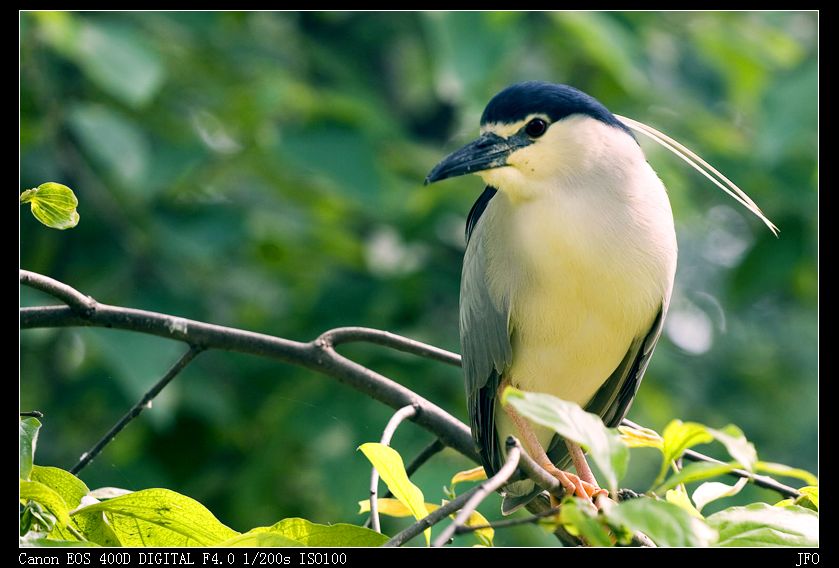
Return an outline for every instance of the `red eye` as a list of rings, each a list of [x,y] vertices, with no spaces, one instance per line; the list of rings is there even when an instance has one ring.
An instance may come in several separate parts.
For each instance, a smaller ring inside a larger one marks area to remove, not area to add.
[[[548,125],[546,121],[539,118],[535,118],[526,124],[525,130],[526,134],[531,137],[536,138],[541,136],[547,131]]]

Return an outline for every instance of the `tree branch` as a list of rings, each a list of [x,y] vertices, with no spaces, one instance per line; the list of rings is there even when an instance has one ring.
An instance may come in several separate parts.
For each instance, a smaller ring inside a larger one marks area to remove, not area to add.
[[[386,426],[380,441],[382,445],[389,446],[391,439],[399,425],[404,420],[415,416],[418,411],[418,407],[414,405],[409,405],[398,410],[391,418]],[[378,511],[378,501],[377,497],[378,491],[379,473],[375,466],[372,468],[370,486],[370,514],[372,529],[377,532],[381,533],[380,521]]]
[[[771,477],[757,474],[741,469],[734,469],[727,474],[739,478],[746,478],[756,485],[768,489],[775,491],[780,494],[793,499],[800,497],[801,493],[794,488],[779,482]],[[719,464],[724,464],[726,463],[701,453],[689,449],[685,451],[681,457],[695,462],[700,461]],[[621,424],[637,429],[643,429],[643,427],[629,420],[624,419]]]
[[[24,270],[20,270],[20,283],[43,292],[63,302],[69,307],[80,314],[87,315],[91,313],[95,308],[97,303],[94,299],[81,293],[75,289],[61,282],[40,274]]]
[[[458,513],[454,521],[448,526],[443,531],[431,545],[435,547],[444,546],[454,535],[458,527],[464,525],[473,512],[487,496],[501,488],[517,470],[520,457],[523,453],[519,444],[512,436],[507,438],[507,456],[504,464],[495,475],[479,485],[477,490]]]
[[[47,327],[102,327],[129,330],[181,341],[204,348],[238,352],[267,357],[302,366],[330,376],[375,399],[397,409],[414,404],[422,410],[412,420],[432,433],[445,445],[451,447],[476,463],[480,460],[468,427],[438,406],[403,386],[346,358],[333,349],[334,344],[355,341],[369,341],[411,353],[425,353],[438,360],[454,364],[457,355],[391,333],[362,328],[341,328],[327,332],[313,341],[305,343],[247,331],[149,311],[118,307],[94,302],[94,309],[83,314],[68,307],[56,306],[22,308],[20,312],[21,329]],[[33,279],[24,276],[25,271],[21,271],[22,283],[27,284]]]
[[[121,431],[131,421],[138,416],[145,408],[149,408],[154,398],[203,350],[199,347],[191,346],[157,383],[155,383],[127,413],[87,452],[82,455],[79,462],[69,472],[75,475],[93,460]]]
[[[466,525],[458,527],[455,532],[457,534],[465,534],[488,528],[495,529],[507,528],[527,524],[535,524],[547,517],[559,514],[560,508],[556,507],[526,517],[513,519],[507,519],[482,525]]]
[[[481,486],[478,485],[465,492],[446,504],[436,509],[427,516],[408,527],[393,537],[382,546],[386,547],[396,547],[400,546],[447,517],[465,505],[473,495],[478,492]]]

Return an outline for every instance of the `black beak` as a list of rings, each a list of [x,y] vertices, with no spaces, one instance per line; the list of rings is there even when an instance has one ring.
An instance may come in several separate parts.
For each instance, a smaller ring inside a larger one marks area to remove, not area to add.
[[[449,155],[433,168],[425,180],[425,184],[480,171],[500,167],[506,165],[508,156],[513,152],[532,143],[529,137],[521,135],[514,135],[508,138],[503,138],[493,133],[487,133],[482,135],[477,139]]]

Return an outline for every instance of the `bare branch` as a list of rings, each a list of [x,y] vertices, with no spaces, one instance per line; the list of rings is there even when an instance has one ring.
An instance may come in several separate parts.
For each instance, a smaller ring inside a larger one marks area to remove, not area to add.
[[[393,537],[382,546],[386,547],[396,547],[400,546],[434,525],[461,508],[473,496],[480,490],[481,486],[478,485],[465,492],[446,504],[436,509],[427,516],[408,527]]]
[[[507,437],[507,457],[504,464],[495,475],[479,485],[478,489],[459,512],[455,519],[433,542],[431,546],[438,547],[443,546],[451,539],[458,527],[465,524],[473,512],[489,494],[498,490],[507,482],[517,469],[522,452],[521,447],[513,437]]]
[[[318,338],[329,345],[334,346],[350,343],[362,342],[376,344],[421,357],[445,363],[454,366],[461,366],[461,359],[458,354],[427,344],[382,330],[359,327],[344,327],[327,331]]]
[[[39,419],[43,417],[43,413],[37,410],[33,410],[31,411],[24,411],[19,413],[21,418],[22,417],[30,417],[39,418]]]
[[[199,347],[191,346],[160,380],[156,382],[131,409],[87,452],[82,455],[79,462],[69,472],[76,475],[97,456],[127,425],[131,421],[138,416],[145,408],[149,408],[154,398],[203,350]]]
[[[497,529],[507,528],[527,524],[535,524],[543,520],[544,518],[558,514],[560,510],[559,506],[535,514],[527,517],[503,520],[481,525],[464,525],[457,528],[455,534],[462,534],[469,533],[488,528]]]
[[[416,456],[406,468],[406,472],[409,478],[423,465],[432,457],[444,449],[445,445],[438,439],[435,439]],[[386,497],[391,496],[390,491]]]
[[[380,442],[382,445],[389,446],[393,435],[401,422],[416,415],[419,408],[415,405],[409,405],[398,410],[391,418],[385,428]],[[380,521],[378,511],[378,501],[377,496],[378,490],[379,472],[374,466],[371,473],[370,490],[370,514],[372,529],[377,532],[381,533]]]
[[[84,316],[67,307],[55,306],[24,308],[20,311],[21,329],[47,327],[103,327],[135,331],[181,341],[208,349],[216,349],[269,357],[308,368],[332,377],[371,397],[396,409],[415,404],[422,410],[412,420],[431,432],[444,444],[454,449],[475,462],[480,461],[468,427],[438,406],[401,385],[340,355],[331,345],[335,342],[366,341],[372,338],[379,338],[378,344],[394,348],[399,344],[403,351],[414,353],[433,353],[436,360],[452,360],[445,351],[389,333],[361,328],[337,329],[311,342],[304,343],[247,331],[149,311],[125,308],[99,303],[91,314]]]
[[[61,301],[75,311],[83,315],[89,315],[96,307],[97,302],[92,298],[81,293],[75,289],[63,283],[43,275],[29,271],[24,270],[20,270],[20,283],[43,292]]]
[[[727,474],[739,478],[746,478],[756,485],[768,489],[772,490],[786,497],[795,499],[801,496],[800,492],[794,488],[779,482],[771,477],[752,473],[742,469],[734,469]],[[681,457],[695,462],[699,461],[711,463],[722,464],[726,463],[693,450],[686,450]],[[643,427],[629,420],[625,419],[621,423],[632,428],[643,429]]]

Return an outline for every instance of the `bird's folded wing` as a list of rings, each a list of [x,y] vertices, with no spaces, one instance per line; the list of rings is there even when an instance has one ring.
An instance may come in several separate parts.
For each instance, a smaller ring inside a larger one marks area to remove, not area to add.
[[[480,219],[496,192],[489,186],[471,209],[467,222],[467,245],[463,265],[460,300],[460,332],[466,388],[472,432],[486,468],[496,471],[501,465],[501,455],[495,427],[495,401],[501,375],[512,362],[512,350],[508,326],[509,316],[509,305],[498,305],[490,299],[486,277],[486,252]],[[495,471],[487,471],[491,476]]]

